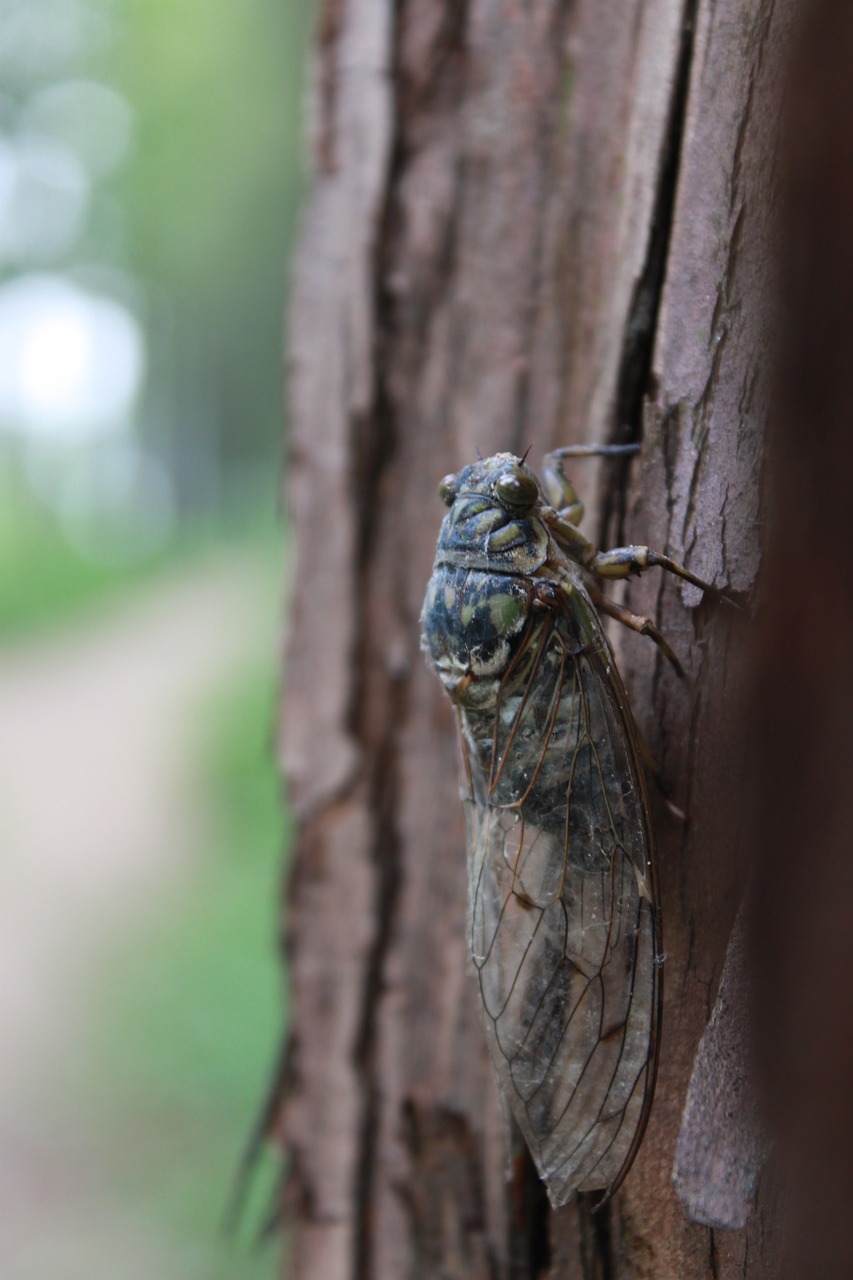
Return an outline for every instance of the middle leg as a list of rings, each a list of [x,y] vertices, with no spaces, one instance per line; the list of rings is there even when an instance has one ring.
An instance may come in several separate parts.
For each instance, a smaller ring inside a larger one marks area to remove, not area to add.
[[[607,598],[591,584],[590,594],[597,608],[603,613],[635,632],[650,637],[671,664],[680,678],[686,674],[677,656],[661,632],[649,617],[634,613],[625,606]]]

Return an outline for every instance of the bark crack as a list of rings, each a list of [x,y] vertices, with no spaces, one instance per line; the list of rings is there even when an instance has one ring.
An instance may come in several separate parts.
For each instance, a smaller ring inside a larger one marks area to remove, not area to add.
[[[368,1280],[373,1273],[372,1263],[371,1206],[377,1157],[377,1137],[380,1115],[380,1092],[376,1056],[376,1031],[383,970],[392,935],[394,910],[400,884],[399,841],[396,818],[397,772],[397,747],[395,727],[403,714],[404,682],[394,681],[386,722],[389,728],[381,749],[377,752],[373,781],[372,807],[377,816],[374,831],[373,859],[377,869],[376,929],[365,972],[363,1009],[355,1055],[364,1090],[358,1167],[354,1192],[356,1234],[354,1268],[354,1280]]]
[[[636,283],[625,325],[616,388],[613,418],[609,438],[615,442],[640,442],[643,434],[643,408],[650,384],[655,341],[675,210],[694,47],[694,35],[698,0],[685,0],[682,16],[680,43],[644,264]],[[628,462],[623,462],[614,468],[612,481],[606,490],[602,507],[601,544],[607,543],[606,530],[615,530],[614,542],[623,543],[628,501]]]
[[[381,663],[382,646],[376,634],[371,608],[372,569],[380,536],[381,505],[375,499],[398,450],[398,424],[384,376],[385,364],[380,357],[374,360],[375,380],[372,409],[353,425],[353,504],[358,514],[355,574],[358,586],[355,595],[357,615],[355,672],[350,725],[354,736],[374,739],[364,758],[371,761],[369,777],[362,780],[370,794],[369,811],[374,815],[371,854],[376,877],[374,914],[375,928],[365,967],[361,1013],[354,1053],[362,1095],[360,1128],[353,1194],[354,1214],[353,1280],[368,1280],[373,1273],[372,1205],[378,1156],[381,1088],[377,1058],[377,1032],[383,972],[392,937],[394,913],[400,882],[400,845],[397,820],[398,766],[397,728],[405,715],[405,680]],[[392,224],[393,204],[403,168],[399,101],[392,103],[393,134],[390,140],[384,184],[377,217],[378,231],[372,271],[374,286],[374,330],[379,340],[387,330],[391,300],[387,284],[388,247],[394,243]],[[392,48],[398,52],[399,4],[393,6]],[[382,716],[370,714],[370,705],[382,705]],[[392,85],[400,84],[395,65],[390,78]]]
[[[534,437],[528,426],[531,379],[531,360],[536,334],[537,320],[541,307],[541,295],[548,265],[547,240],[547,219],[544,207],[538,219],[535,231],[529,304],[524,339],[524,354],[516,392],[515,430],[511,448],[518,456],[524,452]],[[559,159],[560,116],[548,111],[540,117],[538,139],[543,171],[542,191],[546,193],[556,185],[549,179]],[[554,11],[552,43],[563,51],[562,82],[569,62],[566,46],[566,25],[571,12],[571,5],[564,0]]]

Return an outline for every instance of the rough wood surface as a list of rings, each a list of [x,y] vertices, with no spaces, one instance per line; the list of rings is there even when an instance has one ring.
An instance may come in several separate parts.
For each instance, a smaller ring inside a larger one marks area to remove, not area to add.
[[[682,1204],[692,1220],[712,1227],[745,1228],[752,1209],[757,1183],[768,1156],[768,1141],[760,1113],[758,1079],[752,1031],[755,1021],[750,976],[750,957],[746,903],[740,909],[730,939],[712,1016],[701,1038],[693,1066],[675,1153],[673,1181]]]
[[[328,0],[319,24],[314,95],[314,190],[305,218],[291,322],[292,461],[289,486],[298,550],[283,716],[283,759],[299,829],[286,918],[294,1013],[289,1075],[280,1129],[290,1153],[294,1280],[645,1276],[660,1280],[774,1275],[761,1206],[746,1230],[724,1239],[687,1219],[671,1187],[672,1155],[696,1045],[709,1015],[740,890],[731,792],[736,778],[737,617],[658,580],[639,583],[630,598],[660,618],[692,676],[677,686],[647,643],[625,641],[625,668],[638,718],[688,825],[659,812],[667,955],[665,1024],[658,1101],[636,1169],[610,1209],[592,1219],[583,1205],[521,1221],[506,1202],[504,1127],[482,1042],[464,945],[464,853],[450,707],[418,652],[418,617],[441,514],[435,483],[477,453],[533,445],[533,465],[548,447],[578,439],[644,437],[642,465],[602,477],[590,525],[670,550],[707,577],[748,591],[757,569],[758,476],[762,419],[762,300],[774,127],[786,29],[797,0],[369,0]],[[586,494],[594,494],[592,471],[577,475]]]
[[[745,592],[752,586],[758,566],[759,473],[765,398],[760,374],[766,354],[767,264],[773,202],[771,185],[784,46],[793,6],[730,2],[701,4],[697,12],[665,280],[655,332],[651,395],[646,405],[643,461],[626,527],[629,538],[667,548],[707,578]],[[749,858],[743,835],[741,786],[745,760],[741,727],[744,625],[733,611],[699,602],[695,591],[646,579],[631,591],[632,606],[656,614],[666,634],[688,661],[689,681],[677,682],[661,664],[632,648],[623,665],[660,771],[689,820],[681,827],[662,817],[658,827],[666,960],[664,1041],[653,1120],[634,1173],[610,1218],[613,1275],[631,1275],[638,1250],[647,1257],[645,1276],[776,1276],[779,1266],[761,1197],[745,1233],[711,1232],[688,1222],[670,1181],[674,1148],[697,1044],[711,1009]]]

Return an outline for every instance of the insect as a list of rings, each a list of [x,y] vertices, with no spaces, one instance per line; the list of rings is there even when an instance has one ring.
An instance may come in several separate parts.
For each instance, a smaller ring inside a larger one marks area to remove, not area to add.
[[[541,483],[521,458],[500,452],[443,479],[439,492],[447,506],[422,614],[422,644],[457,711],[463,763],[461,789],[466,815],[469,898],[468,939],[480,989],[489,1051],[504,1098],[519,1125],[554,1207],[564,1205],[577,1190],[613,1193],[624,1179],[641,1142],[654,1091],[662,1006],[662,943],[652,834],[638,732],[599,615],[603,613],[652,638],[681,674],[679,661],[653,622],[604,597],[598,584],[659,566],[706,590],[714,589],[666,556],[640,545],[600,552],[578,527],[584,509],[564,470],[564,458],[581,453],[620,452],[612,446],[562,449],[546,457]]]

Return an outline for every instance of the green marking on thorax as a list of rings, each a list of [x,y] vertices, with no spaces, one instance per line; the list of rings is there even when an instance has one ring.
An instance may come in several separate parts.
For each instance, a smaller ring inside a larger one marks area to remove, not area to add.
[[[497,593],[490,598],[489,607],[492,624],[499,633],[506,633],[514,631],[526,612],[526,602],[517,596],[509,593]]]
[[[510,545],[518,538],[520,532],[517,523],[511,522],[501,529],[489,535],[489,545],[500,549]]]

